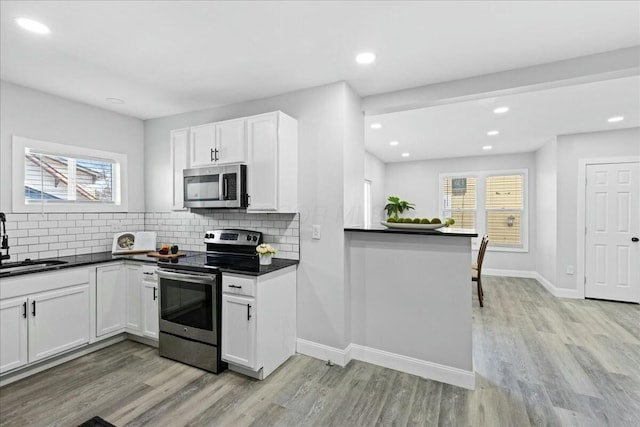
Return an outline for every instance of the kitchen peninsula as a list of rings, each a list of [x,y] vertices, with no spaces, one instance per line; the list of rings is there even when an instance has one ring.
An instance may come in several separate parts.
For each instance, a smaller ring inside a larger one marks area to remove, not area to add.
[[[444,228],[440,230],[415,230],[393,229],[378,226],[358,227],[345,228],[347,264],[351,299],[351,354],[354,359],[363,360],[424,377],[471,389],[475,386],[472,344],[472,289],[470,275],[471,251],[471,238],[478,236],[474,231]]]

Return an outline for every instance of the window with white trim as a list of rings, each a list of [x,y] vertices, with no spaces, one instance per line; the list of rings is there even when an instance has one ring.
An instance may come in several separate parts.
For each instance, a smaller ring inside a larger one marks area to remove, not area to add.
[[[489,234],[491,250],[517,251],[528,252],[527,201],[527,169],[520,170],[496,171],[484,171],[449,174],[442,174],[440,178],[441,198],[441,210],[443,218],[454,218],[456,228],[475,229],[479,236]]]
[[[122,177],[126,164],[126,155],[35,140],[19,137],[13,137],[13,212],[51,211],[81,212],[86,211],[126,211],[126,198],[123,197],[126,190]]]

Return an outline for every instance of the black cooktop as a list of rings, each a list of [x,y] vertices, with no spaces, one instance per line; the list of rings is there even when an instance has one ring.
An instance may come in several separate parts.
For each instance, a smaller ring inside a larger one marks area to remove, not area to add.
[[[230,264],[228,259],[210,259],[209,265],[207,265],[207,254],[203,253],[170,260],[158,260],[158,266],[180,270],[215,273],[220,272],[224,272],[241,274],[253,276],[258,276],[282,269],[290,266],[299,264],[299,260],[293,260],[274,258],[271,265],[259,265],[259,259],[256,258],[251,264],[241,262]]]

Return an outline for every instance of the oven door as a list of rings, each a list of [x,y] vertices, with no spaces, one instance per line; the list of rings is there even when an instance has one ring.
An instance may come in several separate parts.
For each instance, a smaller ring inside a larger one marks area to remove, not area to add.
[[[159,331],[214,345],[217,345],[217,287],[219,283],[215,274],[206,274],[158,269],[159,285]]]

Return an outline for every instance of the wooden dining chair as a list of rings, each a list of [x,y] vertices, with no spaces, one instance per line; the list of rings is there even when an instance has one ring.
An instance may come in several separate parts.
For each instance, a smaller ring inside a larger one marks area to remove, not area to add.
[[[472,282],[477,282],[477,290],[479,302],[480,307],[483,307],[483,292],[481,276],[482,266],[484,257],[489,241],[488,235],[484,235],[482,239],[478,254],[477,263],[472,266],[471,270]]]

